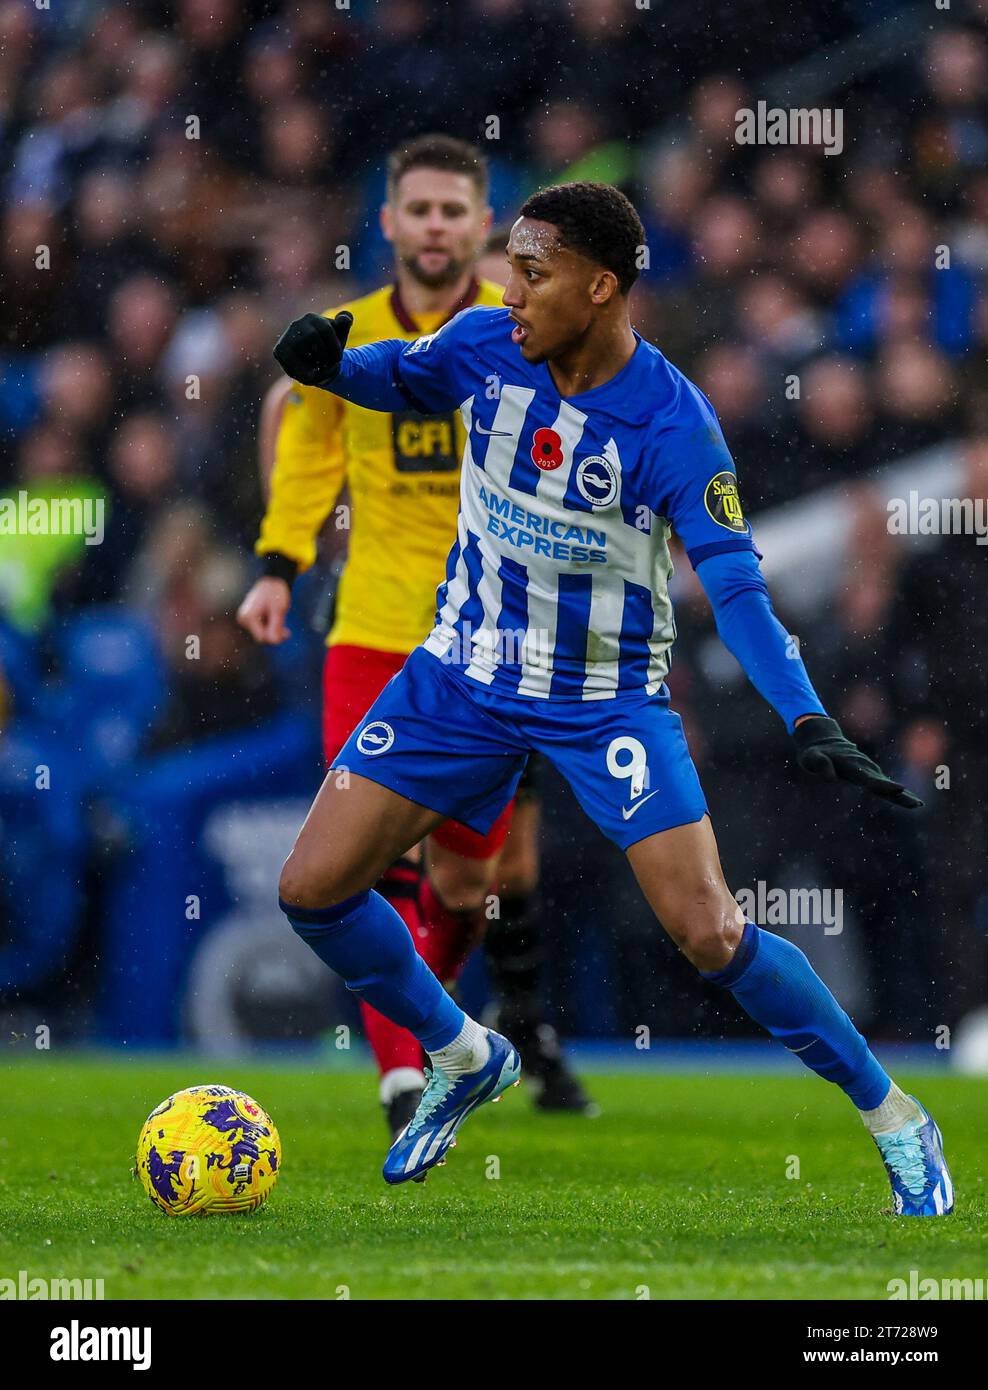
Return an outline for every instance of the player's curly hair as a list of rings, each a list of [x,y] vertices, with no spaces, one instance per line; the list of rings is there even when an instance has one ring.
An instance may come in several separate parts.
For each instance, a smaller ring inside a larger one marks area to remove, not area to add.
[[[427,168],[457,174],[464,174],[472,180],[480,197],[485,200],[488,194],[489,178],[486,157],[478,147],[466,141],[438,133],[425,133],[392,151],[387,160],[387,185],[389,198],[393,198],[398,184],[405,173],[415,168]]]
[[[645,241],[644,228],[634,207],[627,197],[613,186],[597,182],[579,181],[549,187],[532,194],[521,208],[521,216],[548,222],[556,227],[563,246],[584,256],[615,274],[622,294],[628,293],[638,276],[640,250]]]

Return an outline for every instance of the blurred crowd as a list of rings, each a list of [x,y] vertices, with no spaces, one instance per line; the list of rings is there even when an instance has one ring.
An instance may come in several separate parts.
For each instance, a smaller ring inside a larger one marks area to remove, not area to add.
[[[837,603],[800,629],[809,669],[845,730],[923,789],[945,763],[954,769],[953,794],[910,830],[886,829],[887,853],[865,860],[847,799],[833,815],[810,800],[803,809],[849,874],[856,863],[872,939],[901,917],[906,862],[925,875],[920,927],[954,934],[937,970],[895,987],[876,978],[876,1015],[892,1032],[908,1026],[902,990],[938,1019],[957,989],[976,992],[987,983],[977,845],[984,854],[984,551],[969,537],[945,537],[920,555],[888,535],[884,512],[862,481],[870,471],[942,442],[960,442],[970,496],[988,496],[988,0],[956,0],[909,42],[863,45],[853,68],[842,45],[869,24],[894,19],[896,4],[673,6],[616,0],[461,0],[454,8],[413,0],[339,7],[321,0],[149,0],[141,5],[65,0],[45,11],[21,0],[0,0],[0,493],[57,491],[106,499],[106,540],[95,547],[0,542],[0,613],[6,626],[44,651],[54,631],[93,605],[124,603],[156,628],[171,685],[143,749],[149,754],[262,718],[298,696],[234,624],[262,506],[256,456],[258,404],[275,375],[269,347],[295,313],[341,302],[388,279],[388,253],[377,229],[385,153],[398,140],[430,128],[479,141],[491,161],[494,210],[503,227],[524,195],[545,182],[585,176],[619,183],[635,199],[646,227],[649,261],[634,294],[634,322],[712,398],[735,456],[749,515],[837,484],[854,499],[856,519]],[[679,582],[680,639],[671,684],[723,822],[734,820],[737,864],[753,844],[749,786],[786,747],[778,722],[711,657],[710,615],[683,562]],[[810,94],[796,102],[844,109],[844,151],[738,145],[735,113],[777,89],[785,71],[802,72]],[[756,842],[767,873],[792,849],[793,818],[780,815],[759,791]],[[184,635],[209,628],[216,639],[190,677]],[[964,931],[966,970],[950,973]],[[0,719],[19,713],[8,687]]]

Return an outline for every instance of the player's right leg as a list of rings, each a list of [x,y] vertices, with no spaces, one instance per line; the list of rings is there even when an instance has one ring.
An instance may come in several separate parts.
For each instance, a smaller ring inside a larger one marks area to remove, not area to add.
[[[505,1088],[517,1081],[520,1068],[516,1051],[507,1040],[477,1024],[462,1011],[416,951],[407,927],[390,903],[372,888],[385,867],[444,818],[375,782],[351,773],[342,786],[333,770],[327,776],[284,867],[279,884],[280,904],[294,930],[345,982],[346,986],[387,1018],[409,1031],[431,1058],[433,1071],[414,1116],[393,1144],[383,1174],[390,1183],[423,1178],[430,1167],[443,1162],[461,1121],[481,1102],[496,1099]]]
[[[343,777],[333,769],[327,775],[282,870],[279,886],[280,904],[295,931],[358,994],[396,1022],[435,1045],[448,1041],[463,1023],[459,1011],[417,954],[404,922],[392,906],[372,888],[385,868],[436,824],[437,814],[384,786],[357,775]]]
[[[347,986],[417,1038],[432,1060],[432,1074],[412,1122],[392,1146],[383,1172],[390,1183],[418,1178],[443,1159],[463,1119],[479,1104],[496,1098],[519,1078],[519,1059],[511,1043],[463,1014],[419,955],[400,916],[372,886],[389,863],[451,815],[485,834],[514,792],[528,749],[499,721],[476,706],[432,656],[418,651],[382,692],[330,770],[283,869],[279,890],[282,906],[294,929],[345,981]]]
[[[306,910],[330,907],[373,886],[386,868],[443,819],[438,813],[415,803],[384,785],[346,769],[329,769],[282,870],[278,893],[286,904]]]
[[[326,649],[323,673],[322,734],[326,767],[331,767],[343,746],[389,680],[403,667],[405,655],[337,642]],[[421,1048],[413,1036],[361,999],[360,1010],[365,1036],[379,1069],[379,1099],[392,1137],[401,1131],[413,1116],[426,1083]],[[374,887],[401,916],[417,948],[444,983],[447,978],[422,948],[424,943],[422,915],[419,904],[422,883],[421,846],[416,846],[388,867]]]

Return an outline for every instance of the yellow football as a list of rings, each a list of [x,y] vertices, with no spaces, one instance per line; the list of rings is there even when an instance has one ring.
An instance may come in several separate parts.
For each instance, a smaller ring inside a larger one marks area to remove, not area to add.
[[[221,1085],[199,1085],[182,1090],[167,1098],[151,1112],[141,1131],[137,1152],[137,1172],[148,1196],[157,1208],[171,1215],[186,1215],[252,1211],[264,1202],[274,1186],[281,1166],[281,1144],[277,1129],[265,1111],[247,1094]]]

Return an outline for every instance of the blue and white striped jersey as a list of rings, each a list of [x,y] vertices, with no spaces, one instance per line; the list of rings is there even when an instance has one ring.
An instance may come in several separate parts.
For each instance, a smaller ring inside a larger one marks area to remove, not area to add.
[[[432,415],[459,408],[466,430],[458,532],[438,594],[436,625],[424,643],[428,650],[489,689],[544,699],[605,699],[625,690],[659,691],[667,673],[675,628],[668,590],[672,567],[667,540],[674,528],[694,565],[717,553],[754,549],[751,532],[741,510],[733,462],[709,401],[657,349],[639,338],[632,358],[615,378],[595,389],[562,400],[546,364],[528,365],[510,338],[513,325],[505,309],[476,307],[464,311],[441,330],[400,348],[390,381],[415,408]],[[344,377],[333,388],[346,395],[345,379],[385,344],[346,352]]]

